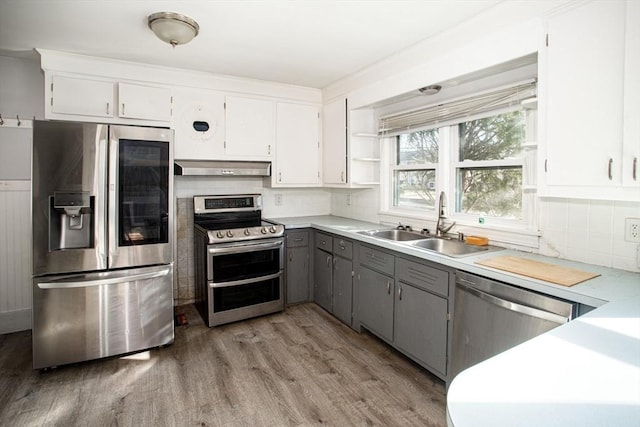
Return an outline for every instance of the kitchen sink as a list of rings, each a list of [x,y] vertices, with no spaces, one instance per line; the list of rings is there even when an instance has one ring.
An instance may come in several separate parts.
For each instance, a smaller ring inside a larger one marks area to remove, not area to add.
[[[460,257],[477,254],[493,250],[501,249],[494,246],[480,246],[467,244],[463,241],[438,238],[429,238],[429,239],[412,242],[411,245],[415,247],[437,252],[452,257]]]
[[[362,231],[358,234],[379,238],[396,241],[413,241],[423,239],[428,239],[428,236],[415,232],[403,230],[395,229],[388,230],[376,230]]]
[[[416,232],[396,229],[390,229],[386,230],[371,230],[358,232],[359,234],[381,239],[395,241],[402,244],[456,258],[484,253],[504,249],[499,247],[488,245],[484,246],[470,245],[460,240],[451,239],[446,237],[438,237],[431,235],[427,235]]]

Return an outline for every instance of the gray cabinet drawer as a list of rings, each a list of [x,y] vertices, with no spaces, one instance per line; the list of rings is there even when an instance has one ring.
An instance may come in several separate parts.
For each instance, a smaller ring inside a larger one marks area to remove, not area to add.
[[[316,232],[315,235],[315,245],[316,247],[324,250],[330,252],[332,251],[333,243],[333,237],[327,234]]]
[[[286,237],[286,245],[288,248],[297,247],[308,246],[309,234],[307,231],[296,231],[294,232],[287,232]]]
[[[399,280],[404,282],[443,296],[447,298],[449,287],[449,273],[445,271],[411,261],[401,258],[397,258],[397,276]]]
[[[333,251],[334,255],[337,255],[347,259],[352,259],[353,244],[351,241],[345,240],[339,237],[333,237]]]
[[[364,245],[360,245],[359,256],[359,261],[361,265],[366,266],[385,274],[392,276],[394,275],[394,268],[395,256],[385,253]]]

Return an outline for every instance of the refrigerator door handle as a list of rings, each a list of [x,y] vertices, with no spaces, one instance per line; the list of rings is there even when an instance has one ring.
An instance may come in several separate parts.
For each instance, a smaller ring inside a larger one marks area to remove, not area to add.
[[[48,282],[38,282],[37,286],[41,289],[60,289],[73,288],[90,287],[104,285],[110,285],[140,280],[145,280],[165,276],[169,273],[170,269],[166,269],[162,270],[125,276],[110,277],[101,279],[80,279],[86,276],[76,276],[81,280],[72,280],[68,277],[64,279],[56,280]]]
[[[118,195],[117,187],[118,185],[118,170],[119,140],[113,134],[113,130],[109,133],[108,154],[108,187],[107,191],[108,207],[107,212],[108,224],[107,235],[108,233],[109,268],[111,268],[115,257],[118,252],[118,248],[117,235],[119,226],[117,213]]]
[[[100,264],[100,268],[104,269],[108,268],[107,262],[107,251],[108,247],[107,234],[107,202],[108,198],[107,187],[108,159],[108,125],[98,125],[98,138],[99,162],[96,166],[98,171],[98,176],[97,180],[99,191],[96,197],[96,213],[95,217],[96,222],[95,235],[95,244]]]

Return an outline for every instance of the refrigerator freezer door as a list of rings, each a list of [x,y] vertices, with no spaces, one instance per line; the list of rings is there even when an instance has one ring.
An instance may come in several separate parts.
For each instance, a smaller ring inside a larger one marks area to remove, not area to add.
[[[173,265],[169,265],[121,270],[109,272],[34,278],[33,283],[34,300],[33,315],[33,368],[39,369],[133,352],[172,343],[174,339],[173,310]]]
[[[105,226],[106,208],[107,126],[81,123],[34,121],[33,133],[32,187],[33,275],[65,273],[107,269],[106,230]]]
[[[109,204],[108,208],[109,228],[109,268],[119,268],[168,263],[172,261],[173,205],[173,162],[172,149],[173,131],[168,129],[125,127],[127,126],[112,126],[110,130],[109,147]]]

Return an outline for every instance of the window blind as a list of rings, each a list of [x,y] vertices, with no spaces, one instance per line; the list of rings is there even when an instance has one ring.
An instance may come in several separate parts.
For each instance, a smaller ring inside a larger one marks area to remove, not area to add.
[[[389,136],[407,132],[419,128],[434,127],[440,124],[450,124],[455,121],[462,122],[465,118],[482,114],[487,112],[519,106],[522,100],[528,99],[536,96],[537,81],[533,80],[512,86],[496,89],[469,97],[451,101],[411,111],[379,118],[379,134],[383,136]]]

